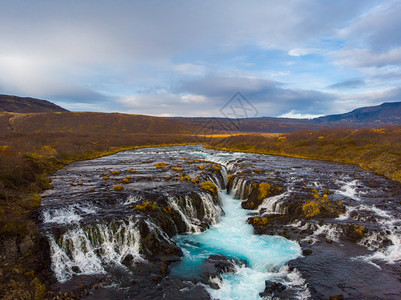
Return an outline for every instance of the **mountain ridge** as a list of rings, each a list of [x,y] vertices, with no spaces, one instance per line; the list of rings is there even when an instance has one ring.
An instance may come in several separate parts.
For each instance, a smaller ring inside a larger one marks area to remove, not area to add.
[[[71,112],[49,101],[26,97],[0,95],[0,113],[16,114],[14,113],[24,114],[24,116],[2,117],[6,123],[13,122],[10,126],[3,122],[3,126],[23,129],[29,131],[35,129],[42,132],[57,131],[94,132],[98,131],[107,132],[155,133],[159,130],[159,133],[202,134],[217,134],[231,132],[284,133],[302,130],[317,130],[327,128],[349,127],[356,128],[369,127],[376,128],[384,126],[401,124],[401,102],[386,102],[376,106],[361,107],[347,113],[324,116],[312,119],[303,119],[268,117],[262,117],[235,119],[221,117],[161,117],[131,114],[90,112]],[[33,113],[42,113],[37,116],[30,115]]]
[[[43,100],[35,98],[29,97],[22,97],[11,95],[0,94],[0,112],[28,113],[53,112],[64,112],[69,111],[47,100]]]

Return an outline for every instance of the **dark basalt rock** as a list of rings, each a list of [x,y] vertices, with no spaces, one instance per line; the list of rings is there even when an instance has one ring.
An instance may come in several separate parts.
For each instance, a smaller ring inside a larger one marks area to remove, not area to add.
[[[247,265],[247,262],[245,260],[229,258],[223,255],[210,255],[205,261],[202,267],[201,280],[203,283],[207,284],[214,289],[219,289],[219,285],[212,279],[222,280],[221,274],[226,273],[236,273],[236,265],[238,266]]]
[[[241,203],[242,208],[247,209],[254,209],[258,207],[263,201],[266,197],[271,197],[279,194],[282,193],[283,188],[279,186],[270,182],[256,182],[252,183],[251,188],[246,200]]]
[[[286,286],[278,282],[274,282],[267,280],[265,282],[265,290],[261,293],[259,293],[260,297],[264,297],[263,298],[267,297],[280,296],[280,294],[286,290]]]

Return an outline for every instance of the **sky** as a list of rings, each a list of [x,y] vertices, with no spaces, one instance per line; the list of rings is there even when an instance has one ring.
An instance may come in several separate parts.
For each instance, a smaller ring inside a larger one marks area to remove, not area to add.
[[[386,102],[401,101],[401,0],[285,0],[212,1],[208,0],[155,0],[139,1],[115,0],[59,1],[55,0],[43,1],[0,0],[0,94],[34,97],[51,101],[69,110],[111,112],[165,116],[184,116],[223,117],[226,105],[238,91],[252,108],[249,117],[267,116],[304,118],[348,112],[358,107],[376,105]]]

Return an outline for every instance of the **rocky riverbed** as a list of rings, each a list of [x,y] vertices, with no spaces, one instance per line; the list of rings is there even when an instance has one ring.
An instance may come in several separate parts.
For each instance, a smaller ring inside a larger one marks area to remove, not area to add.
[[[239,274],[256,276],[254,272],[255,259],[252,251],[242,252],[236,256],[213,247],[200,262],[197,276],[182,276],[183,272],[175,271],[188,256],[188,245],[179,242],[189,235],[195,238],[195,248],[204,250],[206,246],[197,240],[211,227],[215,232],[230,217],[227,204],[225,194],[231,195],[230,201],[237,201],[239,212],[243,211],[242,223],[254,228],[247,234],[257,241],[271,237],[282,243],[294,243],[300,250],[293,249],[292,259],[264,265],[257,287],[241,287],[258,289],[255,298],[311,298],[398,299],[401,292],[400,274],[401,248],[400,211],[401,189],[399,184],[353,166],[317,161],[253,154],[223,152],[205,149],[200,146],[179,147],[153,148],[123,152],[94,160],[74,163],[57,172],[51,177],[54,188],[44,193],[38,221],[41,232],[47,239],[53,289],[49,297],[93,299],[185,299],[236,298],[228,290],[238,278]],[[255,257],[265,255],[255,251]]]

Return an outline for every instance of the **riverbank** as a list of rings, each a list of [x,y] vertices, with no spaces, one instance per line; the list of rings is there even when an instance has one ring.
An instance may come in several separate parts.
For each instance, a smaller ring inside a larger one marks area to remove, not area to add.
[[[224,140],[216,140],[212,141],[206,146],[213,149],[285,156],[300,158],[324,160],[357,165],[366,170],[374,171],[377,175],[382,175],[392,180],[401,182],[401,126],[395,126],[378,129],[329,129],[314,131],[303,131],[285,134],[275,137],[266,137],[258,134],[236,135]]]
[[[14,299],[20,297],[24,299],[42,299],[46,292],[48,283],[49,267],[43,245],[45,242],[36,227],[37,218],[35,210],[40,207],[41,201],[40,192],[52,188],[48,176],[72,162],[92,159],[113,154],[124,150],[157,146],[176,146],[196,143],[196,139],[185,136],[175,135],[157,135],[127,134],[123,136],[117,135],[75,135],[51,134],[45,137],[41,134],[34,134],[26,135],[17,135],[5,136],[0,147],[0,242],[0,299]]]
[[[325,160],[358,165],[365,169],[373,171],[390,179],[401,182],[401,127],[390,127],[381,129],[362,129],[358,130],[346,129],[311,131],[299,132],[270,137],[265,135],[252,134],[214,137],[183,134],[112,134],[44,133],[15,133],[2,136],[2,145],[0,145],[0,215],[0,234],[2,245],[0,261],[0,296],[11,299],[17,295],[22,295],[26,298],[43,296],[46,289],[45,282],[48,275],[48,266],[44,260],[44,255],[41,251],[42,240],[36,228],[36,217],[33,212],[40,206],[40,192],[51,187],[48,176],[71,162],[96,158],[132,148],[191,144],[200,143],[200,137],[208,141],[208,147],[217,149]]]

